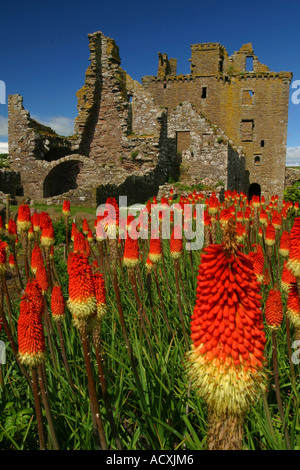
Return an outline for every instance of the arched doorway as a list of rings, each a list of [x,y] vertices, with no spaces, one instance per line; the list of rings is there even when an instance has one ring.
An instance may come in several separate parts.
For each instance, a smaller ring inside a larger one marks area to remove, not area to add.
[[[257,183],[251,183],[249,187],[249,200],[251,200],[253,196],[261,196],[261,188],[259,184]]]
[[[70,190],[77,188],[77,177],[80,171],[80,168],[82,164],[79,160],[71,160],[70,161],[66,161],[59,164],[52,169],[47,176],[44,181],[43,190],[43,196],[44,198],[56,196],[64,193]]]

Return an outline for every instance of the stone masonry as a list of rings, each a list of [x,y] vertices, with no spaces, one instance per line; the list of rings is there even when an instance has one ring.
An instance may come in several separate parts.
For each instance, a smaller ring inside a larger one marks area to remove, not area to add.
[[[257,60],[251,44],[246,44],[229,58],[225,47],[215,43],[192,45],[191,74],[177,75],[177,61],[160,52],[157,75],[142,77],[142,84],[134,80],[121,68],[119,49],[114,40],[98,32],[89,35],[90,65],[86,71],[84,85],[76,94],[78,103],[73,135],[68,137],[59,136],[52,129],[33,120],[23,105],[23,96],[9,95],[9,151],[12,170],[20,177],[15,194],[37,201],[43,200],[61,202],[66,198],[79,205],[98,205],[108,196],[128,195],[128,203],[143,202],[158,192],[159,186],[170,180],[195,181],[200,182],[208,178],[221,183],[225,189],[243,191],[248,194],[281,195],[284,184],[289,85],[293,74],[287,72],[272,72]],[[248,60],[253,60],[248,70]]]

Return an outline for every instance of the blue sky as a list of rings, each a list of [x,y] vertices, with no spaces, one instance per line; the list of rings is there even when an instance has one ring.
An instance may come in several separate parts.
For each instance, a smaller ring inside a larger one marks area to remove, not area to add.
[[[272,71],[293,71],[293,82],[300,81],[300,64],[299,1],[262,0],[249,2],[235,1],[154,0],[150,1],[55,0],[48,2],[17,0],[13,2],[2,2],[0,10],[1,17],[0,30],[0,80],[6,84],[6,94],[21,94],[24,99],[24,106],[33,118],[49,125],[63,135],[72,133],[74,120],[77,115],[77,101],[75,93],[84,83],[85,71],[89,64],[88,34],[99,30],[115,40],[120,49],[121,65],[133,79],[140,80],[143,75],[157,75],[158,52],[167,53],[169,57],[177,57],[178,73],[189,73],[189,59],[191,55],[191,44],[206,42],[219,42],[225,46],[230,55],[245,43],[252,42],[255,53],[261,62],[266,64]],[[300,104],[293,104],[291,97],[298,88],[290,91],[287,164],[300,164]],[[7,148],[7,104],[0,104],[0,153]]]

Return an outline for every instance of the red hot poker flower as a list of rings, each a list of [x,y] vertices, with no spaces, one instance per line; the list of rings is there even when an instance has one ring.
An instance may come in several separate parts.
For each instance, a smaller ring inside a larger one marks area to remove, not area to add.
[[[65,200],[64,202],[63,200],[63,205],[62,212],[65,217],[68,217],[70,214],[70,202],[69,200]]]
[[[288,294],[287,305],[287,311],[288,317],[295,329],[299,331],[300,329],[300,306],[298,290],[296,284],[293,284],[290,289]]]
[[[284,292],[288,293],[291,287],[291,285],[297,282],[297,279],[288,267],[288,263],[287,259],[284,263],[282,271],[281,280],[281,287],[284,291]]]
[[[39,232],[40,228],[40,214],[36,212],[34,212],[32,216],[32,221],[33,229],[35,232]]]
[[[42,230],[42,233],[40,239],[42,247],[43,246],[50,248],[50,246],[54,244],[55,238],[54,229],[51,221],[46,228],[45,226]]]
[[[102,274],[98,272],[97,272],[93,274],[93,280],[94,284],[96,301],[97,305],[97,319],[101,321],[103,317],[106,313],[106,295],[105,282]]]
[[[39,245],[35,244],[37,245],[34,245],[31,256],[31,269],[35,275],[37,269],[40,264],[43,264],[43,256],[42,251]]]
[[[158,264],[159,262],[162,258],[162,245],[161,240],[158,235],[158,238],[151,237],[150,240],[149,251],[149,255],[148,253],[149,258],[153,263],[154,264]]]
[[[29,367],[36,367],[45,361],[45,340],[43,327],[40,314],[37,310],[36,305],[31,296],[27,294],[24,294],[21,300],[20,307],[20,313],[18,321],[18,351],[21,364],[22,363]]]
[[[82,224],[82,229],[84,234],[87,235],[89,231],[89,226],[86,218],[84,218]]]
[[[265,317],[268,327],[272,330],[278,330],[280,327],[283,320],[283,308],[281,294],[280,290],[276,289],[271,289],[269,292],[265,308]]]
[[[15,240],[16,240],[17,236],[17,226],[14,220],[13,219],[9,219],[8,226],[8,234],[10,239]]]
[[[68,259],[69,287],[69,298],[67,302],[67,305],[76,320],[81,321],[85,321],[95,313],[96,309],[96,302],[93,278],[91,266],[89,264],[87,256],[82,253],[72,253],[72,256]]]
[[[10,254],[9,257],[9,265],[12,270],[14,270],[16,266],[16,263],[15,258],[13,254]]]
[[[226,236],[222,245],[211,245],[204,250],[199,268],[196,303],[192,317],[191,328],[192,349],[188,355],[190,375],[200,396],[204,398],[212,414],[217,417],[224,416],[228,413],[241,417],[259,394],[264,381],[264,347],[266,341],[260,303],[261,299],[260,290],[249,256],[240,252],[236,246]]]
[[[17,220],[17,227],[20,233],[21,232],[28,232],[28,231],[31,227],[31,220],[30,209],[28,205],[24,204],[19,206]]]
[[[268,222],[265,233],[265,241],[266,245],[272,247],[276,242],[276,233],[273,224],[269,223]]]
[[[289,254],[289,243],[290,233],[287,231],[283,231],[281,235],[280,241],[279,252],[284,258],[288,258]]]
[[[64,317],[65,313],[65,301],[63,295],[61,286],[57,285],[54,285],[52,290],[51,297],[51,307],[52,317],[55,321],[59,321]]]
[[[40,314],[41,319],[44,312],[45,306],[44,299],[41,287],[37,280],[35,279],[30,279],[27,283],[25,290],[25,292],[32,300],[35,305],[36,310],[38,314]]]
[[[171,257],[174,259],[179,259],[181,256],[183,248],[182,231],[180,227],[181,226],[174,226],[173,233],[172,231],[170,242],[170,247]]]
[[[139,261],[139,243],[138,239],[133,239],[129,236],[127,236],[125,240],[124,252],[123,259],[123,264],[128,268],[133,268],[138,265]]]
[[[48,289],[49,285],[48,281],[47,272],[45,267],[44,264],[40,264],[37,269],[36,272],[36,279],[41,288],[43,293],[45,293]]]

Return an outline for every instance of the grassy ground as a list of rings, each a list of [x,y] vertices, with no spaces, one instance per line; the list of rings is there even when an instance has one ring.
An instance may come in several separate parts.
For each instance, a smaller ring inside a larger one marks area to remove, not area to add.
[[[158,292],[154,275],[151,276],[151,299],[147,286],[147,278],[144,263],[140,265],[138,288],[139,296],[149,321],[146,336],[141,327],[136,301],[128,279],[126,268],[120,264],[117,268],[122,309],[131,346],[137,377],[134,372],[123,337],[117,300],[113,288],[109,256],[106,265],[107,311],[101,325],[101,351],[109,398],[118,436],[124,450],[197,450],[205,448],[207,425],[206,407],[191,388],[185,372],[184,357],[187,350],[177,304],[174,265],[169,253],[168,241],[164,241],[165,265],[161,262],[158,267]],[[73,325],[70,312],[66,309],[66,315],[62,325],[73,387],[69,382],[66,370],[62,363],[57,328],[53,321],[54,334],[47,336],[47,354],[45,366],[49,400],[58,442],[61,449],[90,450],[97,448],[90,409],[86,374],[81,345],[77,329]],[[38,449],[34,404],[29,386],[17,366],[7,339],[2,330],[1,339],[6,342],[7,362],[1,366],[0,406],[0,449]],[[270,373],[267,406],[261,397],[246,417],[243,448],[251,450],[276,450],[287,449],[275,395],[272,373]],[[277,336],[280,380],[280,384],[288,430],[292,449],[300,449],[299,404],[299,383],[297,379],[297,390],[293,390],[287,351],[286,326],[284,321]],[[186,250],[180,262],[181,270],[180,295],[185,327],[188,333],[196,295],[196,278],[200,255],[199,251],[192,252],[192,259]],[[91,358],[106,438],[110,449],[116,449],[116,441],[103,399],[99,381],[95,349],[91,342]],[[65,298],[68,298],[68,276],[62,248],[57,247],[55,253],[55,263]],[[11,283],[11,298],[13,313],[13,325],[16,332],[20,301]],[[269,370],[272,370],[272,344],[270,332],[266,329],[268,338],[266,349]],[[52,449],[50,430],[44,415],[48,448]],[[94,244],[91,259],[99,258],[98,247]],[[144,261],[147,254],[147,246],[140,245]],[[53,341],[55,354],[51,357],[49,344]],[[263,285],[263,298],[266,298],[268,287]],[[47,293],[45,297],[50,309],[50,299]],[[171,327],[171,333],[167,328],[166,317]],[[299,367],[295,366],[298,379]]]

